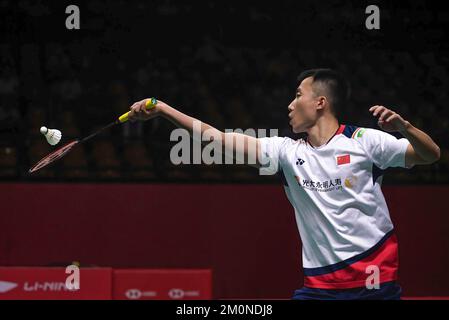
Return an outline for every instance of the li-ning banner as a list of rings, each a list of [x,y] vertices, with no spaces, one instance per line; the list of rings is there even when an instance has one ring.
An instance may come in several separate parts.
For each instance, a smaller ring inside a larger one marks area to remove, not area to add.
[[[0,299],[37,300],[57,300],[61,299],[66,300],[107,300],[111,299],[112,287],[112,268],[83,268],[77,269],[75,265],[75,268],[13,267],[0,267]]]
[[[111,299],[124,300],[199,300],[212,299],[212,273],[210,269],[193,270],[157,269],[133,269],[113,270],[109,268],[78,268],[74,265],[67,268],[11,267],[0,267],[0,300],[82,300],[86,299],[93,300],[107,300]]]

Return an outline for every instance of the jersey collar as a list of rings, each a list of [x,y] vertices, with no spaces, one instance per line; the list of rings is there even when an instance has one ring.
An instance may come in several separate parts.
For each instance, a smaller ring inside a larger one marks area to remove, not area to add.
[[[336,131],[329,139],[325,144],[319,147],[318,148],[322,147],[326,145],[337,135],[342,134],[345,128],[345,125],[343,124],[341,124]],[[313,148],[315,149],[316,147],[313,146],[309,141],[308,136],[306,139],[308,144]]]

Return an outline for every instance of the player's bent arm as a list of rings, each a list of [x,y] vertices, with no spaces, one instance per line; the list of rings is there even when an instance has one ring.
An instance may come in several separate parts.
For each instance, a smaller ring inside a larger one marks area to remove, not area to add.
[[[178,127],[185,129],[191,134],[195,134],[198,136],[205,137],[210,141],[217,139],[224,145],[226,155],[231,155],[237,159],[243,159],[244,163],[259,168],[260,164],[258,155],[260,154],[260,143],[257,138],[238,133],[225,133],[209,125],[183,113],[166,104],[162,104],[160,110],[160,115],[173,123]]]
[[[380,105],[375,105],[368,110],[372,113],[374,117],[378,117],[378,124],[384,131],[391,132],[399,131],[410,143],[407,148],[405,156],[405,166],[409,168],[417,164],[430,164],[440,159],[440,148],[427,134],[415,127],[403,118],[397,113],[392,110]]]
[[[408,122],[405,129],[400,131],[400,132],[410,143],[407,148],[405,156],[405,163],[406,167],[413,167],[414,165],[425,164],[430,164],[435,162],[440,159],[440,149],[438,145],[432,140],[430,136],[425,133]]]

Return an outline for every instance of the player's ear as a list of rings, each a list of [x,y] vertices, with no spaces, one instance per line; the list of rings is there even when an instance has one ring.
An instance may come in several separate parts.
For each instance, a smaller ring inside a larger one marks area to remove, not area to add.
[[[319,96],[317,99],[317,110],[322,110],[327,103],[328,105],[326,97],[324,96]]]

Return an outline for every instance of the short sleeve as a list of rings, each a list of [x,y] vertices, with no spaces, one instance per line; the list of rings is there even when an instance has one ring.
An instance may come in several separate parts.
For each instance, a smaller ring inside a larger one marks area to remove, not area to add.
[[[354,134],[354,139],[358,140],[362,145],[364,149],[375,165],[381,169],[385,169],[389,167],[406,167],[405,162],[405,154],[410,141],[404,138],[399,139],[388,133],[379,130],[360,128]]]
[[[288,138],[276,137],[269,137],[259,138],[261,150],[260,157],[261,168],[260,169],[261,174],[268,175],[273,175],[277,173],[279,169],[280,160],[285,143]]]

